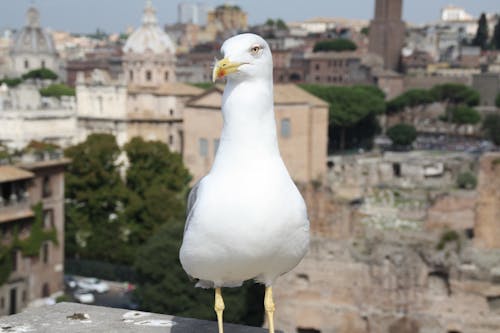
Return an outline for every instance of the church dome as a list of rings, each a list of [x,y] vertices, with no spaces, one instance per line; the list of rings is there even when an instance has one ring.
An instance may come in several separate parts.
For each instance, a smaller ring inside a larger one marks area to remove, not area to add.
[[[27,25],[15,35],[12,51],[13,54],[27,53],[38,54],[55,54],[56,52],[51,36],[44,32],[40,25],[40,16],[38,10],[32,6],[27,12]]]
[[[125,53],[144,53],[149,50],[156,54],[161,54],[169,52],[173,54],[175,53],[175,45],[167,34],[159,26],[156,18],[155,11],[152,6],[151,1],[147,1],[143,16],[142,25],[129,36],[123,49]]]

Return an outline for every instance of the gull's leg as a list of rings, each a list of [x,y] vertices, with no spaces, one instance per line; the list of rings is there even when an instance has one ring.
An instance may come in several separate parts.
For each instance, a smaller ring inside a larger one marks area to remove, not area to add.
[[[221,292],[221,288],[215,288],[215,302],[214,309],[217,315],[219,333],[223,333],[223,311],[225,308]]]
[[[275,309],[275,305],[273,300],[272,291],[272,287],[268,286],[270,287],[266,287],[265,294],[264,303],[265,309],[267,316],[269,329],[269,333],[274,333],[274,317],[273,317]]]

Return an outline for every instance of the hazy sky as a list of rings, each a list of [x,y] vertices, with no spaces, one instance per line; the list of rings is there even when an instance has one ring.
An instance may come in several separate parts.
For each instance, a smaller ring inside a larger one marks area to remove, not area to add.
[[[64,30],[74,32],[94,32],[98,27],[107,32],[119,32],[130,26],[138,26],[145,0],[0,0],[0,29],[7,28],[17,28],[23,26],[25,22],[25,11],[32,2],[40,9],[42,25],[57,30]],[[250,24],[263,22],[268,18],[282,18],[288,21],[295,21],[319,16],[370,19],[373,14],[374,0],[235,0],[231,1],[217,0],[197,0],[193,2],[204,2],[212,5],[216,5],[227,2],[241,6],[249,15]],[[500,12],[500,0],[404,0],[404,20],[413,23],[422,23],[434,21],[439,18],[441,8],[450,3],[464,7],[470,13],[477,16],[482,12]],[[181,0],[153,0],[153,4],[156,9],[161,23],[174,23],[177,19],[177,5]]]

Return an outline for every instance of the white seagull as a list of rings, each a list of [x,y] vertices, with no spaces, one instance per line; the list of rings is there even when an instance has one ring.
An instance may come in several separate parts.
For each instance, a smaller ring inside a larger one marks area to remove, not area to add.
[[[189,275],[199,280],[196,286],[206,288],[215,288],[215,310],[217,314],[219,333],[223,332],[222,313],[224,309],[221,287],[238,287],[246,280],[253,279],[266,285],[264,304],[268,320],[269,332],[274,333],[273,315],[275,308],[272,296],[272,286],[279,276],[292,270],[306,254],[309,244],[309,222],[304,201],[286,168],[279,152],[273,106],[273,68],[271,51],[265,40],[258,35],[247,33],[228,38],[220,49],[225,58],[215,63],[212,79],[227,78],[222,101],[223,128],[217,153],[211,171],[195,185],[188,197],[188,213],[180,255],[181,264]]]

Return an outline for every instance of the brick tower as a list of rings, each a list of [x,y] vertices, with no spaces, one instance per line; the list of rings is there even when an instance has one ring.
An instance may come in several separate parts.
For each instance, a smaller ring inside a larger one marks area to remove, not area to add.
[[[405,24],[402,20],[402,14],[403,0],[375,0],[375,14],[374,19],[370,22],[369,39],[369,51],[379,55],[384,59],[384,68],[393,70],[397,70],[399,65],[401,50],[403,46],[405,34]]]

